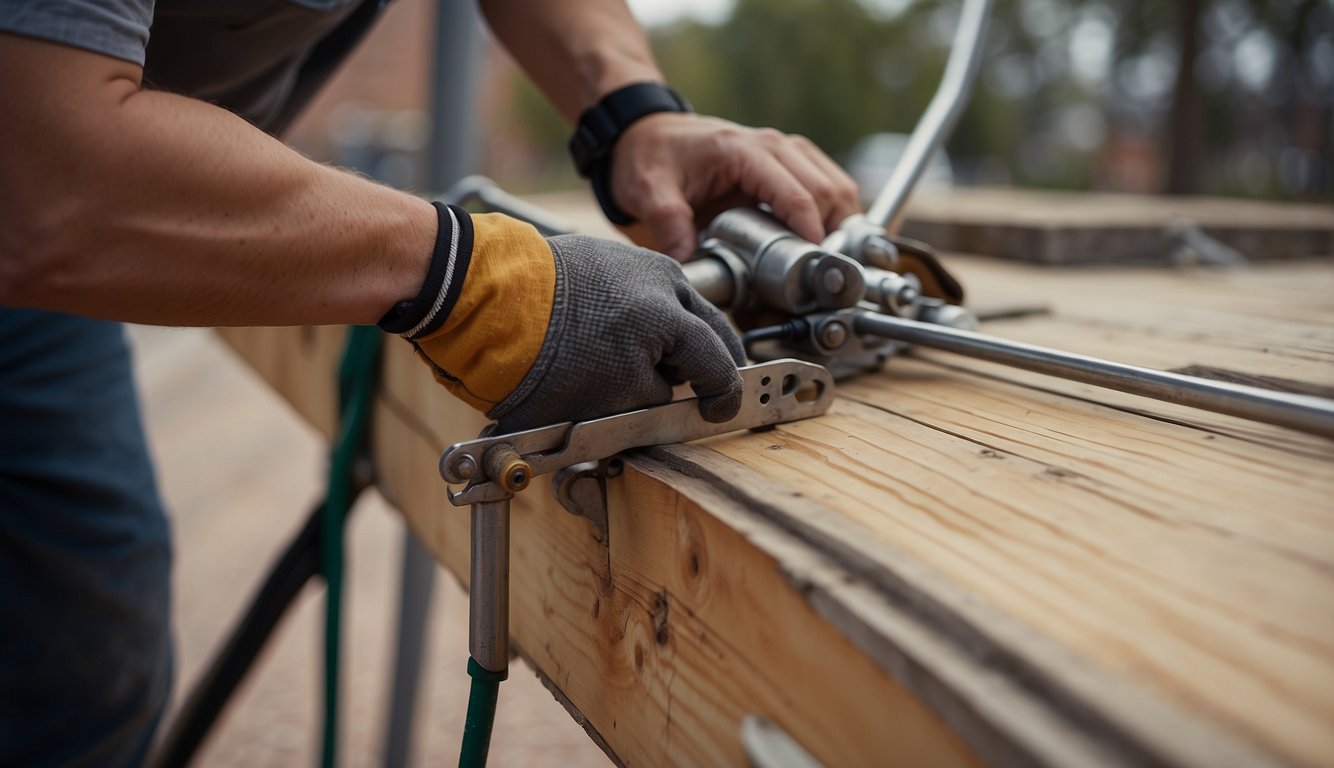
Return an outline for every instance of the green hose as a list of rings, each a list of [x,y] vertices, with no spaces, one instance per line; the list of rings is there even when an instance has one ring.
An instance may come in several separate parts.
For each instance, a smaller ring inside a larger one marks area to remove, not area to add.
[[[381,332],[374,326],[349,327],[339,372],[340,418],[337,438],[331,458],[323,523],[320,534],[321,569],[326,581],[325,645],[324,664],[325,693],[321,761],[322,768],[335,768],[337,753],[339,668],[341,636],[341,612],[344,569],[344,538],[346,515],[368,479],[356,477],[357,462],[367,455],[367,437],[372,401],[377,386]]]
[[[331,460],[321,536],[321,568],[326,580],[325,646],[324,663],[325,693],[321,765],[325,768],[335,768],[337,752],[339,667],[344,559],[344,532],[347,513],[367,481],[357,477],[357,462],[366,456],[368,425],[378,376],[381,335],[376,327],[359,326],[349,328],[339,372],[340,422]],[[470,657],[467,670],[472,679],[459,764],[461,768],[482,768],[487,762],[500,684],[508,675],[507,669],[496,673],[486,669]]]
[[[470,656],[467,669],[472,679],[466,715],[464,733],[458,768],[483,768],[487,762],[491,736],[497,704],[499,684],[508,677],[507,669],[496,673],[486,669]]]

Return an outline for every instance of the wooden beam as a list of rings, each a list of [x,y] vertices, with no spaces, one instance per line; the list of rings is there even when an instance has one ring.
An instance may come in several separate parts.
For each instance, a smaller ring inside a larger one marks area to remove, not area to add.
[[[1326,764],[1334,740],[1334,445],[1330,441],[936,353],[921,353],[842,386],[834,409],[821,419],[638,454],[612,484],[608,541],[555,505],[539,482],[514,507],[511,631],[520,651],[618,760],[630,765],[740,764],[738,728],[746,713],[768,714],[827,765],[902,764]],[[979,260],[955,259],[981,305],[1047,299],[1050,314],[990,323],[995,333],[1162,367],[1202,366],[1320,386],[1334,382],[1330,263],[1233,272],[1055,273]],[[474,435],[483,421],[437,388],[404,344],[392,342],[376,411],[375,451],[381,489],[445,566],[466,582],[468,514],[447,504],[434,464],[447,443]],[[337,329],[226,330],[225,338],[327,435],[332,423],[333,376],[340,335]]]
[[[640,471],[638,463],[612,485],[611,541],[604,547],[589,524],[562,511],[539,484],[516,500],[512,533],[511,632],[519,651],[551,683],[618,760],[630,765],[742,764],[739,725],[746,714],[766,713],[830,765],[870,764],[894,755],[910,764],[971,765],[971,752],[925,705],[814,610],[786,569],[838,571],[838,565],[811,554],[792,560],[803,549],[780,530],[734,504],[706,507],[678,494],[681,487],[712,500],[710,489],[655,465]],[[484,422],[425,377],[405,344],[390,345],[375,415],[375,455],[380,487],[440,561],[466,585],[468,569],[468,514],[447,504],[435,464],[447,442],[474,435]],[[309,393],[309,403],[331,403],[338,334],[329,329],[228,329],[222,336],[280,390]],[[313,423],[328,435],[332,430],[331,407],[305,408]]]
[[[1284,204],[1235,199],[1166,197],[1106,194],[1076,194],[1030,190],[962,188],[938,193],[924,192],[914,198],[907,209],[903,233],[943,249],[1048,265],[1089,264],[1148,264],[1169,265],[1199,257],[1179,250],[1192,237],[1182,232],[1202,233],[1235,250],[1250,261],[1259,262],[1334,255],[1334,212],[1329,206]]]

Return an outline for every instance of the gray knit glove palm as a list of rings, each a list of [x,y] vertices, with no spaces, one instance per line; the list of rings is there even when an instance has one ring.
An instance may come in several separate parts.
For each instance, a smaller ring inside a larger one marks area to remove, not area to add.
[[[720,423],[734,417],[740,406],[743,384],[736,367],[746,364],[743,348],[721,312],[690,287],[677,263],[662,254],[596,238],[571,235],[549,238],[555,262],[555,295],[549,324],[538,358],[516,389],[486,414],[506,433],[558,422],[584,420],[670,401],[673,386],[688,381],[699,398],[702,417]]]

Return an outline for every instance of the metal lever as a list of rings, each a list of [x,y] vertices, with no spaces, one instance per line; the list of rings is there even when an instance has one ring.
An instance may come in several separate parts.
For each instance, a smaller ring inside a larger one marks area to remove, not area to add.
[[[900,213],[931,159],[948,138],[970,101],[983,53],[992,0],[964,0],[946,68],[936,92],[910,137],[902,156],[866,214],[848,217],[838,229],[828,235],[821,245],[827,250],[845,253],[864,263],[875,263],[869,252],[884,248],[884,233]]]
[[[870,221],[883,227],[889,226],[902,208],[932,157],[948,137],[969,102],[981,60],[992,0],[964,0],[960,14],[960,21],[951,48],[951,53],[939,87],[911,136],[903,155],[885,186],[866,214]]]
[[[1038,373],[1082,382],[1159,400],[1271,424],[1334,439],[1334,401],[1320,398],[1222,382],[1141,367],[989,336],[965,330],[884,315],[873,312],[861,312],[852,321],[856,332],[943,350]]]
[[[739,369],[743,382],[743,400],[737,416],[725,423],[711,423],[701,417],[695,397],[588,421],[558,424],[510,434],[484,437],[451,445],[440,457],[440,473],[448,483],[469,483],[461,492],[450,491],[450,502],[456,506],[505,498],[520,490],[503,468],[516,469],[512,462],[499,461],[497,457],[511,455],[500,448],[506,446],[525,463],[526,471],[519,473],[530,478],[552,472],[574,464],[604,459],[631,448],[690,441],[738,430],[754,428],[797,420],[821,414],[829,407],[833,396],[833,379],[823,367],[798,360],[782,359]]]
[[[468,482],[461,492],[449,491],[449,499],[454,506],[471,505],[471,534],[469,650],[476,663],[489,672],[503,675],[508,665],[508,629],[510,500],[536,476],[586,462],[602,460],[631,448],[690,441],[733,431],[769,426],[820,415],[828,409],[834,398],[833,377],[821,366],[796,360],[780,360],[739,369],[743,380],[743,399],[738,415],[726,423],[710,423],[700,417],[697,399],[692,398],[607,417],[460,442],[449,447],[440,458],[440,474],[449,483]]]
[[[471,175],[458,180],[440,196],[441,200],[463,206],[477,201],[485,210],[505,214],[532,224],[545,236],[567,234],[574,231],[573,226],[567,221],[543,208],[508,193],[487,176]]]

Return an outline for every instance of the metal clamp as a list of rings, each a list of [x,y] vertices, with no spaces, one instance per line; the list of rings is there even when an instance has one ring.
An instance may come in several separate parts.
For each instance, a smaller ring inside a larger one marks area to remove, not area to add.
[[[563,507],[597,525],[603,543],[608,540],[604,477],[620,469],[612,457],[631,448],[690,441],[742,429],[758,428],[820,415],[828,409],[834,397],[833,377],[821,366],[795,360],[779,360],[740,369],[744,396],[736,417],[724,423],[706,422],[700,414],[697,399],[693,398],[583,422],[565,423],[509,434],[491,435],[453,444],[440,456],[440,475],[449,483],[468,483],[462,491],[448,490],[451,504],[471,507],[470,622],[469,650],[477,664],[491,672],[502,673],[508,666],[508,607],[510,500],[537,476],[554,472],[553,488]]]
[[[439,470],[448,483],[468,483],[461,492],[450,490],[449,499],[455,507],[510,498],[529,479],[581,463],[606,459],[631,448],[691,441],[738,430],[767,426],[816,416],[826,411],[833,399],[833,379],[823,367],[798,360],[784,359],[740,368],[744,392],[740,409],[732,420],[721,423],[708,422],[700,415],[697,400],[692,398],[578,423],[569,422],[503,435],[494,435],[452,444],[441,456]]]

